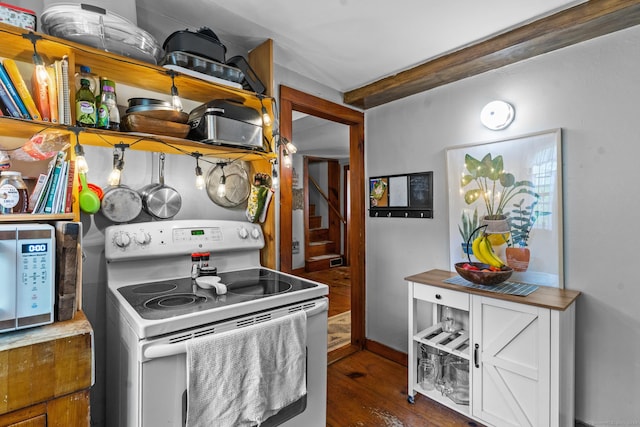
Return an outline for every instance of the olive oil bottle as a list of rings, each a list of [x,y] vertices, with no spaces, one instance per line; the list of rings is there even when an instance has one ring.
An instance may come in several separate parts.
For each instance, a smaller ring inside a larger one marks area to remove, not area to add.
[[[81,79],[81,88],[77,91],[75,100],[76,106],[76,125],[83,127],[96,127],[96,102],[95,97],[90,88],[90,81],[87,79]]]

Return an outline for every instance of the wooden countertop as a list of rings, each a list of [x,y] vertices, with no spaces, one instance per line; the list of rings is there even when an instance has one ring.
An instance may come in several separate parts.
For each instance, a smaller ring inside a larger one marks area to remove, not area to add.
[[[436,269],[405,277],[407,281],[425,284],[467,293],[524,304],[562,311],[566,310],[576,299],[580,295],[579,291],[568,290],[544,286],[539,286],[537,290],[527,296],[521,296],[502,294],[444,282],[447,278],[458,276],[458,273],[442,270]]]

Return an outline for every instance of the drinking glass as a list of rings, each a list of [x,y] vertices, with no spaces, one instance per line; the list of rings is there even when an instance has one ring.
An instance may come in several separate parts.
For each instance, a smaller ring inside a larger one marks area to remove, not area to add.
[[[442,322],[442,327],[443,331],[451,333],[457,331],[454,316],[454,311],[451,307],[445,306],[442,309],[442,314],[441,318]]]

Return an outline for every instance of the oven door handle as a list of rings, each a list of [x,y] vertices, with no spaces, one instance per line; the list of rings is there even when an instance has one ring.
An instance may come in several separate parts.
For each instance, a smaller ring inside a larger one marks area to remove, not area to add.
[[[186,353],[186,341],[172,344],[157,344],[149,346],[144,349],[144,357],[147,359],[152,359],[173,356]],[[316,303],[314,307],[306,311],[307,315],[307,318],[328,310],[328,298],[323,298],[316,301]]]
[[[328,304],[329,306],[328,298],[323,298],[321,299],[316,301],[316,303],[315,307],[310,309],[306,311],[307,315],[307,318],[318,314],[325,311],[328,311]]]

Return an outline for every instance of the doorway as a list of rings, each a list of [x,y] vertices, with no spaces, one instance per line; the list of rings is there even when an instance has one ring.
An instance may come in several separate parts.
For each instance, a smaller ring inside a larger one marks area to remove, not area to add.
[[[349,213],[346,218],[345,235],[345,249],[346,263],[350,266],[351,294],[351,345],[339,351],[344,354],[363,349],[365,338],[365,239],[364,229],[365,207],[364,150],[364,114],[349,108],[285,86],[280,86],[280,132],[282,137],[293,141],[293,115],[294,111],[348,126],[349,161],[348,188],[348,201],[346,207]],[[280,269],[285,272],[293,272],[293,237],[292,233],[293,191],[293,168],[280,168]]]

